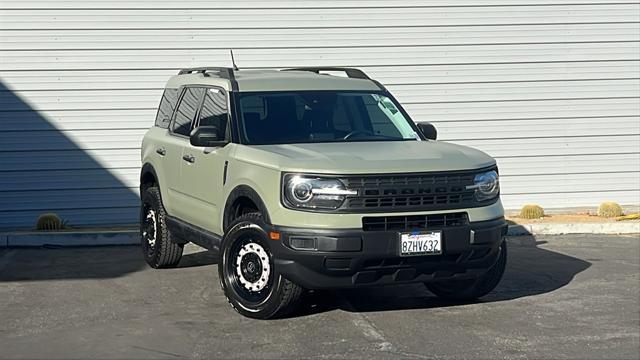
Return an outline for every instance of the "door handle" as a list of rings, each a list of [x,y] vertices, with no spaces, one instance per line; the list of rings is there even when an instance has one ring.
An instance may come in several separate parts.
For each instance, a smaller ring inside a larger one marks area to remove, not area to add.
[[[156,149],[156,153],[157,153],[162,156],[165,156],[166,154],[166,149],[163,147],[161,147]]]
[[[195,161],[195,157],[189,154],[185,155],[183,155],[182,159],[190,163],[194,163]]]

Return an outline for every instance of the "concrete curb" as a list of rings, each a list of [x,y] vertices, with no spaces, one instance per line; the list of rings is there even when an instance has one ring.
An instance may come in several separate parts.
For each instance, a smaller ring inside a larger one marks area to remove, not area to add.
[[[54,246],[97,246],[120,245],[139,245],[139,230],[92,230],[90,231],[56,232],[13,232],[0,234],[0,248],[7,247],[31,247]],[[510,225],[507,235],[511,236],[528,235],[551,235],[574,234],[640,234],[640,222],[613,222],[609,223],[571,223]]]
[[[91,230],[93,231],[51,232],[19,232],[0,234],[0,247],[3,247],[3,238],[4,240],[4,247],[30,247],[53,246],[95,246],[118,245],[128,245],[139,244],[139,232],[136,230],[125,230],[103,231]]]
[[[524,235],[552,235],[575,234],[636,234],[640,233],[640,222],[612,222],[608,223],[548,223],[524,224],[510,225],[507,234],[511,236]]]

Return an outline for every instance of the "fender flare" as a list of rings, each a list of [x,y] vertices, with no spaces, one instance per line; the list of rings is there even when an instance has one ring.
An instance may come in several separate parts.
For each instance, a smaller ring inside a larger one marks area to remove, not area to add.
[[[234,214],[232,212],[232,206],[237,199],[241,197],[245,197],[251,200],[258,208],[261,213],[264,220],[267,224],[270,224],[270,219],[267,208],[258,193],[252,187],[245,185],[239,185],[232,190],[226,200],[223,215],[223,231],[227,232],[230,221]]]
[[[148,174],[152,175],[158,184],[159,180],[157,174],[153,166],[149,163],[145,163],[142,167],[141,169],[140,176],[140,187],[142,188],[143,181],[144,177]]]

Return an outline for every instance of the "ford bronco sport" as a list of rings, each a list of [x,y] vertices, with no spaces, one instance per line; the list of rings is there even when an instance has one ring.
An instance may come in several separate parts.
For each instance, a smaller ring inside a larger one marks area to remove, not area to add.
[[[303,68],[280,70],[236,70],[229,68],[195,68],[182,70],[168,81],[160,103],[155,125],[147,132],[142,143],[141,200],[141,243],[146,263],[155,268],[177,266],[185,243],[192,242],[219,254],[218,271],[222,289],[232,307],[245,316],[264,319],[289,313],[306,289],[348,288],[405,283],[423,283],[437,296],[454,301],[468,301],[488,294],[499,282],[505,269],[507,250],[503,239],[507,228],[499,195],[498,171],[495,160],[479,150],[437,141],[435,128],[427,123],[415,123],[383,85],[354,68]]]

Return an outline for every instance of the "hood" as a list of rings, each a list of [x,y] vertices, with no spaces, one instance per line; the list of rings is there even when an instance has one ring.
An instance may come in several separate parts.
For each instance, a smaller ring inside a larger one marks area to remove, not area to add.
[[[335,174],[393,173],[443,171],[475,169],[495,165],[495,160],[488,155],[478,150],[454,144],[438,141],[385,141],[379,142],[314,143],[308,144],[258,145],[239,145],[235,155],[237,159],[258,165],[282,171]]]

